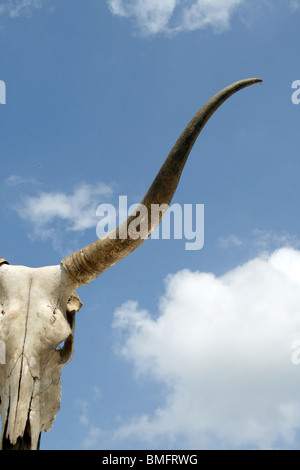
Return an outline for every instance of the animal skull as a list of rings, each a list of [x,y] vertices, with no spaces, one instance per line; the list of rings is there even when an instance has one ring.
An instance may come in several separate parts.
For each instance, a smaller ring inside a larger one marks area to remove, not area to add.
[[[74,282],[60,265],[34,269],[21,266],[10,266],[6,264],[0,267],[0,338],[6,344],[6,364],[0,366],[2,430],[1,442],[5,443],[4,447],[9,447],[9,443],[23,447],[21,443],[25,440],[30,448],[37,448],[41,430],[49,430],[60,406],[60,382],[61,368],[71,360],[73,353],[73,338],[75,326],[75,312],[81,308],[80,300],[76,295]],[[64,346],[59,350],[59,345],[64,342]]]
[[[235,83],[222,90],[204,105],[187,126],[174,146],[139,207],[128,219],[110,234],[94,242],[63,260],[60,265],[37,268],[10,265],[0,257],[0,339],[6,346],[6,364],[0,364],[0,409],[2,418],[1,449],[38,449],[41,430],[49,431],[60,407],[61,385],[60,379],[62,367],[71,360],[74,348],[73,344],[75,325],[75,315],[82,305],[76,293],[78,287],[89,283],[107,269],[136,249],[153,231],[161,220],[163,212],[155,226],[151,225],[151,204],[169,205],[179,182],[180,177],[188,156],[200,132],[208,120],[223,102],[240,89],[262,81],[258,79],[247,79]],[[123,235],[129,234],[130,224],[141,210],[141,204],[148,209],[148,233],[138,238]]]

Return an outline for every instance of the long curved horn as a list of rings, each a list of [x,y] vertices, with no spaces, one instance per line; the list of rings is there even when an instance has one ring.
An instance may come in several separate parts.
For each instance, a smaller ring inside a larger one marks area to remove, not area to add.
[[[144,198],[134,213],[129,216],[127,220],[109,234],[99,239],[62,260],[62,265],[78,284],[78,286],[87,284],[133,251],[145,241],[158,225],[163,215],[162,211],[156,224],[151,226],[151,204],[165,204],[169,205],[177,187],[183,169],[189,154],[201,130],[215,111],[232,95],[243,88],[262,81],[256,77],[236,82],[225,88],[214,96],[200,109],[187,126],[175,144],[156,177]],[[141,205],[147,209],[148,219],[148,232],[145,236],[137,238],[130,237],[130,225],[140,211]]]

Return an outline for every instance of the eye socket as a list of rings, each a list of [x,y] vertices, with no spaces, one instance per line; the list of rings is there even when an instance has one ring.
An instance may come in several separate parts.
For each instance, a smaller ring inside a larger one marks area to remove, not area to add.
[[[60,364],[65,365],[70,362],[74,352],[74,339],[73,334],[70,334],[66,340],[61,343],[60,344],[56,350],[60,353]]]
[[[56,351],[60,353],[60,364],[65,365],[70,362],[74,352],[74,342],[75,320],[75,315],[76,311],[70,311],[66,310],[66,319],[70,328],[72,332],[71,334],[56,347]],[[54,323],[56,319],[56,314],[58,313],[57,309],[54,309],[53,314]]]
[[[62,351],[64,347],[67,340],[65,340],[61,342],[56,349],[56,351]]]

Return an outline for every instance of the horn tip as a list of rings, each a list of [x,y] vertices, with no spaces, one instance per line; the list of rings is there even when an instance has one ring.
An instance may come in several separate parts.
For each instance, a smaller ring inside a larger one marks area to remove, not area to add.
[[[259,78],[249,78],[248,81],[252,84],[259,83],[263,82],[263,79]]]

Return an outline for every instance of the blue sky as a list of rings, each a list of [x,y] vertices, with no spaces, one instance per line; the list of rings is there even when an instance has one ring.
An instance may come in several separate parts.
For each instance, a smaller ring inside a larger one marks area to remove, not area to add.
[[[96,207],[103,203],[117,204],[119,195],[126,195],[130,204],[139,202],[187,122],[210,97],[229,84],[243,78],[260,77],[264,83],[238,92],[217,111],[201,134],[189,158],[173,202],[205,206],[205,244],[200,251],[186,251],[185,240],[148,240],[136,251],[78,292],[83,304],[76,321],[75,354],[70,364],[62,370],[62,404],[52,430],[42,436],[41,449],[121,449],[300,448],[300,367],[292,362],[293,342],[300,339],[300,300],[299,137],[300,106],[292,102],[293,82],[300,79],[298,54],[300,1],[200,0],[180,1],[15,0],[0,2],[0,79],[6,83],[6,105],[1,106],[1,255],[12,264],[36,267],[52,265],[96,238]]]

